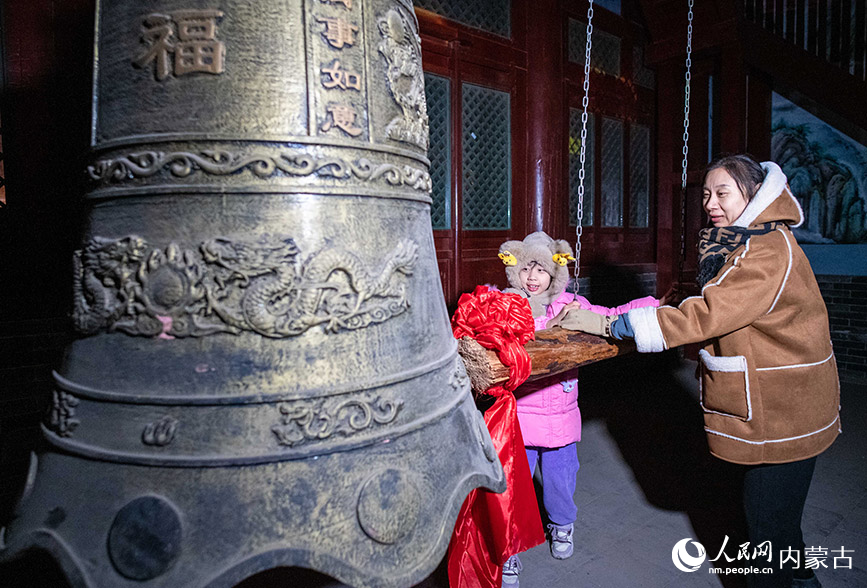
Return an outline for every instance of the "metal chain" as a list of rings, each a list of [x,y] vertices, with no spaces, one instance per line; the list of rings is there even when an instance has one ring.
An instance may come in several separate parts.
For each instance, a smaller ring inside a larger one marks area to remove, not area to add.
[[[678,266],[678,282],[683,283],[683,266],[685,261],[686,197],[688,155],[690,96],[691,66],[691,52],[693,29],[693,8],[694,0],[689,0],[686,58],[684,113],[683,149],[681,197],[681,209],[680,254]]]
[[[584,188],[586,157],[586,146],[589,94],[592,39],[593,0],[589,0],[589,4],[587,16],[587,23],[585,55],[582,108],[582,127],[580,141],[580,163],[577,210],[576,242],[574,268],[574,287],[576,294],[578,287],[578,277],[580,272],[581,240],[583,232],[583,216]]]

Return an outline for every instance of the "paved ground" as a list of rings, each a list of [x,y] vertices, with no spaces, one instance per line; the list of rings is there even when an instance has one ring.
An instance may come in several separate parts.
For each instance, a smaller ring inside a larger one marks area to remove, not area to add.
[[[710,557],[715,557],[726,534],[730,537],[726,553],[735,555],[740,526],[724,465],[708,455],[695,396],[694,363],[671,356],[662,359],[634,358],[616,365],[583,368],[579,401],[584,415],[584,433],[578,450],[581,463],[576,494],[579,516],[575,532],[575,555],[563,562],[552,558],[546,544],[522,554],[524,570],[520,577],[522,587],[663,588],[686,586],[741,587],[741,579],[710,574],[707,561],[694,573],[681,572],[673,565],[671,553],[675,542],[688,537],[704,543]],[[867,587],[867,386],[843,382],[842,391],[842,436],[819,458],[803,519],[806,545],[826,548],[828,568],[817,571],[824,588]],[[844,547],[853,569],[834,568],[834,559]]]

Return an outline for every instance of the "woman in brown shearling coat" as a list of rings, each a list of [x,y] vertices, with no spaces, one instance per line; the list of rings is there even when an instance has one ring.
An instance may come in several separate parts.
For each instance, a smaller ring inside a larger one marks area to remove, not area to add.
[[[760,164],[747,155],[731,155],[711,163],[705,173],[703,205],[713,226],[702,230],[698,279],[702,295],[685,298],[677,308],[666,306],[633,309],[610,325],[612,337],[634,337],[639,352],[653,352],[702,341],[700,395],[710,451],[718,458],[744,466],[743,498],[750,542],[754,547],[770,540],[775,574],[748,576],[748,585],[787,588],[794,586],[820,587],[812,570],[804,569],[804,543],[799,526],[817,455],[829,447],[840,431],[838,374],[830,339],[827,311],[809,262],[789,229],[803,223],[803,211],[789,189],[785,175],[773,161]],[[781,571],[780,552],[791,548],[800,559],[800,566],[786,565]]]

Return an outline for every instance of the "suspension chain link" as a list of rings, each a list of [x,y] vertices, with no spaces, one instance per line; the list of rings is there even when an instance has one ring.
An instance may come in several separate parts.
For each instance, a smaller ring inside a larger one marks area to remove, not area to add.
[[[680,254],[678,264],[678,283],[683,283],[683,268],[686,254],[685,249],[687,178],[688,156],[690,97],[691,67],[691,58],[693,27],[693,10],[694,0],[689,0],[686,58],[684,114],[683,148],[681,197],[680,234]]]
[[[582,110],[582,115],[581,119],[582,125],[580,140],[580,164],[578,193],[576,239],[574,270],[574,289],[577,294],[578,287],[578,279],[580,271],[581,243],[583,232],[583,215],[585,170],[586,160],[586,145],[589,97],[592,39],[593,0],[589,0],[589,4],[587,16],[587,24],[584,71]]]

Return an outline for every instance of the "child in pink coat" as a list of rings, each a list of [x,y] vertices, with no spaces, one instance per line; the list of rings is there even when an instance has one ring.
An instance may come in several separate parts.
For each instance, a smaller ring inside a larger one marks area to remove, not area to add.
[[[550,547],[553,558],[564,559],[573,554],[573,524],[577,517],[577,507],[573,498],[576,486],[576,476],[579,466],[576,443],[581,439],[581,417],[578,405],[577,369],[566,373],[522,385],[516,391],[518,417],[532,474],[538,462],[541,470],[543,505],[549,520]],[[504,291],[517,293],[529,299],[537,330],[546,329],[550,321],[552,326],[570,309],[579,308],[607,315],[619,315],[640,306],[658,306],[658,300],[650,296],[613,308],[591,304],[586,298],[564,291],[569,281],[568,261],[573,259],[570,245],[565,240],[554,240],[542,231],[529,234],[523,241],[507,241],[501,245],[499,256],[505,265],[507,278],[511,287]],[[504,564],[503,587],[514,588],[519,585],[518,575],[522,566],[515,554]]]

